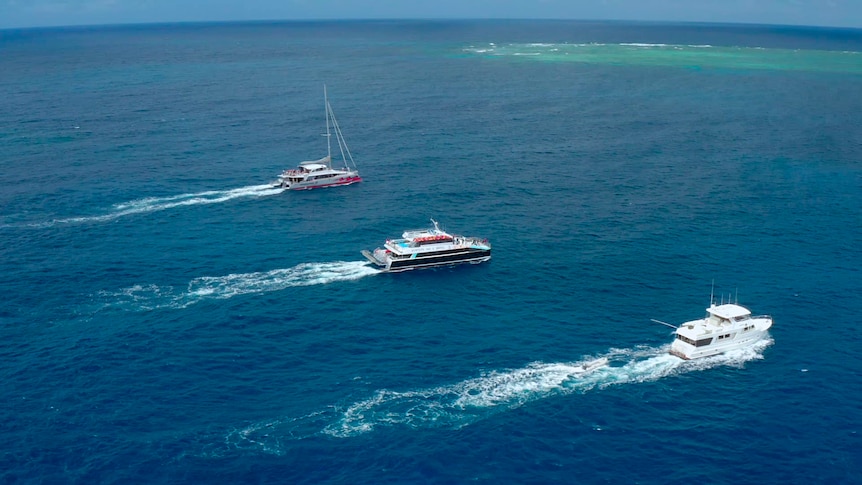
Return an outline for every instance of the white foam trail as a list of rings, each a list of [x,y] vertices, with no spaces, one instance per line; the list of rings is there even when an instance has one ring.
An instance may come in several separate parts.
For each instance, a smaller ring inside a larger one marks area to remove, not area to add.
[[[706,359],[685,361],[668,354],[668,345],[657,348],[638,348],[627,351],[613,350],[602,356],[612,361],[611,366],[600,368],[583,375],[577,374],[582,365],[594,357],[571,363],[533,363],[524,368],[508,371],[494,371],[482,376],[451,385],[428,389],[402,392],[382,390],[370,398],[353,404],[346,409],[339,420],[326,427],[323,433],[338,437],[350,437],[370,431],[376,427],[401,424],[413,427],[461,427],[491,414],[497,409],[503,410],[516,408],[533,401],[555,395],[563,395],[616,385],[654,381],[669,375],[707,369],[723,365],[741,365],[750,360],[762,358],[762,350],[773,342],[766,339],[751,347]],[[619,360],[620,355],[630,355],[628,361],[618,365],[613,364],[614,359]]]
[[[273,270],[266,272],[245,273],[214,277],[206,276],[193,279],[188,283],[186,291],[177,293],[172,286],[162,287],[155,285],[137,285],[115,292],[100,292],[99,297],[109,300],[103,307],[117,307],[135,311],[149,310],[161,308],[184,308],[204,300],[213,299],[227,299],[238,295],[278,291],[291,287],[325,284],[340,281],[348,281],[380,273],[366,262],[355,261],[351,262],[305,263],[290,268]]]
[[[270,184],[250,186],[227,190],[218,190],[161,197],[152,197],[139,199],[114,205],[111,212],[94,216],[85,216],[51,220],[46,222],[25,224],[29,227],[48,227],[59,224],[66,224],[108,221],[130,215],[160,211],[183,206],[219,203],[242,197],[261,197],[273,195],[283,192],[284,188],[274,188]]]
[[[499,412],[516,408],[546,397],[582,393],[611,386],[654,381],[667,376],[709,369],[720,366],[742,366],[749,361],[762,358],[762,351],[774,342],[769,337],[747,348],[708,358],[684,361],[668,353],[669,345],[628,349],[612,349],[602,356],[610,361],[610,365],[581,375],[582,364],[597,359],[589,356],[578,362],[547,363],[537,362],[515,370],[495,371],[450,385],[406,391],[378,390],[371,397],[354,403],[343,409],[335,407],[298,418],[276,419],[250,425],[227,435],[227,441],[232,447],[260,449],[267,452],[280,453],[280,440],[302,439],[321,434],[342,438],[360,435],[380,427],[401,425],[413,428],[458,428],[466,426]]]

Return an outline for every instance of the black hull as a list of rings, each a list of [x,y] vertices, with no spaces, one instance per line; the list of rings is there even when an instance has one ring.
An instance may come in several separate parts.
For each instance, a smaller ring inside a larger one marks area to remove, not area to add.
[[[389,266],[388,272],[396,272],[441,266],[445,266],[466,263],[479,263],[488,260],[491,255],[490,248],[486,250],[479,250],[459,251],[455,253],[421,257],[411,259],[393,260]]]

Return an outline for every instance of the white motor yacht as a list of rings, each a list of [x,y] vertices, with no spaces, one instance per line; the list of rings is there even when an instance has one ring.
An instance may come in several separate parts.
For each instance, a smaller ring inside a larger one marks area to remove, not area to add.
[[[716,355],[751,345],[761,339],[772,325],[773,319],[769,315],[753,316],[749,310],[736,304],[722,304],[717,306],[713,303],[707,310],[705,318],[684,323],[675,330],[675,339],[671,346],[670,353],[683,359],[689,360]]]

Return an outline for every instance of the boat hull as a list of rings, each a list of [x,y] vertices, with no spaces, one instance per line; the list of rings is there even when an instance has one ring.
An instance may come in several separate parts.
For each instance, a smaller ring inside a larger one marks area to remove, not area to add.
[[[307,182],[289,182],[283,181],[277,182],[272,185],[276,188],[283,188],[290,191],[307,190],[344,186],[354,184],[362,181],[362,178],[357,175],[355,176],[350,176],[342,177],[337,180],[333,181],[319,182],[315,181]]]
[[[470,249],[454,251],[450,253],[408,258],[394,258],[387,256],[381,257],[377,256],[379,249],[373,253],[367,250],[363,250],[362,254],[373,263],[382,268],[382,271],[389,272],[399,272],[445,266],[450,266],[467,263],[478,264],[487,261],[491,258],[491,249]]]
[[[739,349],[747,347],[759,341],[765,337],[768,329],[771,323],[764,328],[752,331],[743,336],[737,336],[736,338],[722,342],[714,342],[709,345],[698,347],[676,340],[672,343],[669,353],[685,360],[691,360],[715,356]]]

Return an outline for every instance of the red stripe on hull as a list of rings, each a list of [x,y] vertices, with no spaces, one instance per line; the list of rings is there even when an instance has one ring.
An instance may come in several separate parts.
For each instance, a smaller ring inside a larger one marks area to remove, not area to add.
[[[353,178],[338,182],[322,185],[304,187],[296,188],[288,188],[288,190],[309,190],[321,188],[327,188],[337,186],[348,185],[362,181],[361,176]]]

